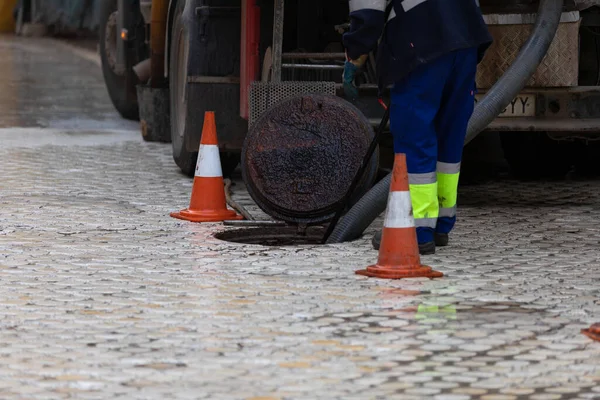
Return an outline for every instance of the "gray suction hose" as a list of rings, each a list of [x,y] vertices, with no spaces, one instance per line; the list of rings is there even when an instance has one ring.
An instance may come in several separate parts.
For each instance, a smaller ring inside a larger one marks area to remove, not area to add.
[[[469,143],[495,119],[500,113],[520,92],[535,72],[546,54],[557,32],[563,8],[564,0],[541,0],[533,33],[520,51],[514,63],[477,105],[469,124],[465,144]],[[357,239],[386,208],[392,175],[388,175],[371,189],[346,215],[337,226],[326,243],[341,243]]]

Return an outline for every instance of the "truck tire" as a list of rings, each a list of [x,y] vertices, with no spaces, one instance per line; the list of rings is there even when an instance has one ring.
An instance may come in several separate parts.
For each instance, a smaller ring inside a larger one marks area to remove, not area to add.
[[[179,0],[176,5],[173,17],[169,61],[170,108],[171,112],[171,137],[174,160],[183,173],[189,176],[194,176],[198,153],[197,151],[190,151],[186,146],[186,135],[193,134],[190,129],[186,129],[188,124],[189,106],[186,91],[188,71],[189,50],[190,46],[189,39],[183,17],[183,12],[186,0]],[[223,176],[228,177],[239,164],[241,155],[233,152],[221,152],[220,156]],[[202,129],[202,124],[195,124],[194,129]],[[203,114],[204,110],[199,109],[192,112]]]
[[[131,67],[130,63],[124,71],[118,71],[116,67],[117,29],[117,0],[105,0],[100,3],[99,17],[100,21],[99,36],[99,46],[104,80],[111,100],[114,106],[123,118],[134,120],[139,120],[139,114],[136,90],[137,78]]]
[[[549,138],[547,134],[543,132],[511,132],[501,134],[501,140],[505,158],[509,165],[512,175],[517,178],[526,180],[546,178],[563,178],[571,169],[573,164],[570,155],[569,144],[555,141]]]

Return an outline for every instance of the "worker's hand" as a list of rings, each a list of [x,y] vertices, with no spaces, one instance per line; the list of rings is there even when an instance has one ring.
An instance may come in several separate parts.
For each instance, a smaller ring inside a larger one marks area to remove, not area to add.
[[[359,70],[363,67],[367,60],[368,55],[363,55],[356,60],[352,60],[346,56],[346,59],[343,77],[343,84],[345,95],[349,100],[354,101],[358,99],[359,95],[358,88],[355,83],[355,80]]]

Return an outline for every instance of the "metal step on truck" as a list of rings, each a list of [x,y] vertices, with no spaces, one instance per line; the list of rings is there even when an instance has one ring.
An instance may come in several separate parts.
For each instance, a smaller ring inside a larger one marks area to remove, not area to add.
[[[141,118],[142,134],[146,140],[172,143],[174,161],[184,173],[192,175],[195,167],[205,111],[216,111],[223,172],[226,176],[237,167],[243,152],[242,167],[246,184],[256,201],[278,215],[289,212],[312,222],[332,213],[327,207],[345,191],[373,134],[371,126],[355,133],[357,146],[343,144],[332,139],[346,128],[341,122],[328,119],[319,95],[339,96],[339,102],[330,105],[344,109],[357,121],[376,126],[384,112],[377,101],[376,73],[373,53],[361,77],[361,100],[352,105],[342,100],[341,76],[344,62],[343,34],[348,28],[348,0],[103,0],[100,47],[106,84],[115,106],[125,118]],[[470,137],[482,130],[500,132],[501,144],[506,159],[515,175],[532,176],[565,172],[575,163],[590,170],[598,167],[600,126],[600,0],[479,0],[495,42],[480,65],[477,79],[479,108],[476,118],[486,112],[488,121]],[[378,165],[385,165],[393,151],[383,143],[358,192],[363,193],[374,183]],[[289,197],[293,194],[317,193],[325,198],[302,199],[301,203],[312,203],[304,208],[289,199],[273,198],[274,187]],[[277,106],[297,96],[304,96],[298,113],[289,102],[291,123],[282,123],[286,111]],[[320,174],[329,174],[333,172],[337,182],[342,182],[331,195],[323,195],[332,182],[319,180]],[[321,137],[319,142],[297,133],[308,127]],[[318,173],[311,167],[325,165]],[[295,210],[282,211],[283,204]]]

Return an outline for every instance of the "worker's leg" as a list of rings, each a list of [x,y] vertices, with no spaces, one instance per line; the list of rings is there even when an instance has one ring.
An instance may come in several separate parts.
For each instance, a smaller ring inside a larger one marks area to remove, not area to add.
[[[452,66],[453,57],[446,56],[416,70],[405,79],[397,83],[392,90],[391,127],[394,138],[394,147],[395,153],[406,153],[413,210],[419,244],[423,244],[433,242],[439,211],[436,167],[438,155],[438,141],[435,124],[435,120],[441,103],[443,89]]]
[[[474,107],[475,81],[477,65],[477,49],[466,49],[454,53],[454,66],[445,88],[439,114],[436,120],[436,126],[438,134],[438,163],[437,168],[438,190],[440,213],[436,229],[436,233],[447,234],[454,228],[456,220],[457,192],[465,137],[469,120],[472,115]]]

